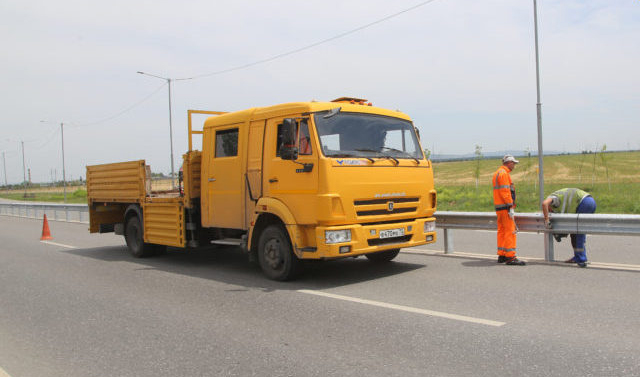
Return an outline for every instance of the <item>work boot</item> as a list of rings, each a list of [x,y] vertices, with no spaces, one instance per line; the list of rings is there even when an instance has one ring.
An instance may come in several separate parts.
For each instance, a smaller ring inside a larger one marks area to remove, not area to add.
[[[576,263],[576,262],[573,256],[572,258],[565,260],[564,263]]]
[[[585,262],[577,262],[577,265],[582,268],[583,268],[587,267],[587,263]]]
[[[526,265],[526,262],[518,259],[517,257],[513,257],[511,258],[507,258],[507,260],[505,262],[506,265],[518,265],[522,266]]]
[[[505,263],[507,259],[504,255],[500,255],[498,258],[497,263]]]

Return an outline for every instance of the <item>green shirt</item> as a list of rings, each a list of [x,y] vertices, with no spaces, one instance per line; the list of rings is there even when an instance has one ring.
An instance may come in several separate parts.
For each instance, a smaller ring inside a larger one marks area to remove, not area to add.
[[[557,190],[547,197],[552,199],[550,206],[555,213],[577,213],[577,208],[580,202],[586,197],[591,195],[587,192],[576,188],[564,188],[566,189]]]

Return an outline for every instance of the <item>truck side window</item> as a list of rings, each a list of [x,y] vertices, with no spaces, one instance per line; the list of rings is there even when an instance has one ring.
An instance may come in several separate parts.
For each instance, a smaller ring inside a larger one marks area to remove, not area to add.
[[[310,139],[309,128],[306,120],[301,120],[298,126],[298,140],[297,144],[299,151],[299,155],[311,155],[312,153],[311,141]],[[276,143],[276,156],[280,156],[280,149],[282,142],[282,124],[278,124],[277,138]]]
[[[299,155],[312,155],[312,150],[310,138],[308,125],[306,121],[302,121],[299,126],[298,133],[298,141]]]
[[[277,129],[276,146],[276,157],[279,157],[280,155],[280,148],[282,145],[282,123],[281,123],[277,125]]]
[[[237,128],[233,129],[224,130],[220,131],[216,131],[215,148],[215,157],[226,157],[237,156],[238,152],[238,136],[239,132]]]

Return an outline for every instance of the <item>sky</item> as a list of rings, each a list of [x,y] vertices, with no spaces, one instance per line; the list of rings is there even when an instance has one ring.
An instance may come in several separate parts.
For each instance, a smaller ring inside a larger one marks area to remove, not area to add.
[[[195,78],[172,82],[172,137],[176,172],[188,147],[187,109],[234,111],[253,107],[312,100],[326,101],[345,96],[366,98],[376,106],[407,112],[421,132],[423,147],[437,154],[470,154],[479,145],[484,152],[507,150],[538,152],[533,0],[397,0],[313,0],[155,1],[125,0],[99,1],[89,0],[0,0],[0,104],[0,150],[4,156],[2,170],[10,184],[23,182],[23,162],[35,183],[62,179],[62,128],[63,132],[66,180],[85,178],[86,165],[144,159],[154,172],[171,172],[168,88],[165,80],[138,74],[138,70],[166,78]],[[640,148],[640,0],[538,0],[538,16],[543,142],[544,151],[623,150]],[[195,119],[196,127],[204,121],[203,117]]]

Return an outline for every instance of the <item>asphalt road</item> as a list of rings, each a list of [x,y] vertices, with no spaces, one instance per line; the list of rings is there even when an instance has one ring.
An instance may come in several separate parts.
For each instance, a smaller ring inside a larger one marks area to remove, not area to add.
[[[534,261],[524,267],[497,265],[493,260],[461,254],[446,256],[425,246],[402,254],[392,263],[377,266],[362,258],[313,264],[299,281],[282,283],[267,280],[242,254],[231,248],[185,252],[174,250],[154,259],[133,259],[127,252],[121,237],[110,235],[89,235],[84,224],[49,222],[55,243],[40,243],[41,221],[0,216],[0,372],[12,377],[49,376],[435,376],[640,376],[640,306],[637,301],[640,271],[607,268],[595,262],[588,268]],[[456,246],[467,253],[483,250],[465,246],[493,236],[489,233],[460,238]],[[527,252],[541,256],[538,249]]]

